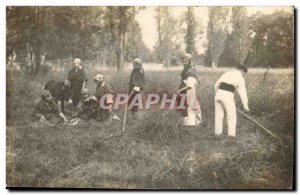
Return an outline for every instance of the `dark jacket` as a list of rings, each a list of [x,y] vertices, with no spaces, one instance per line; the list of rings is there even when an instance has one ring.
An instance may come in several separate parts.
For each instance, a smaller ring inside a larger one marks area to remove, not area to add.
[[[104,109],[100,107],[101,99],[105,94],[106,96],[104,102],[105,106],[109,106],[107,105],[112,104],[112,96],[113,94],[110,88],[104,83],[102,83],[102,84],[96,87],[95,97],[96,97],[98,103],[97,108],[97,120],[102,121],[107,120],[111,115],[110,111],[108,109]],[[107,96],[108,95],[110,96]]]
[[[89,98],[85,99],[82,98],[80,102],[79,103],[78,108],[79,106],[79,111],[77,116],[82,119],[87,120],[87,121],[93,118],[95,119],[97,114],[96,110],[97,108],[97,101]]]
[[[33,120],[39,120],[41,116],[44,116],[46,120],[50,122],[51,123],[56,124],[62,122],[63,122],[63,120],[59,115],[60,111],[59,111],[57,103],[53,100],[54,101],[49,102],[42,100],[40,100],[36,105],[32,117],[33,115]]]
[[[71,97],[75,106],[77,106],[80,100],[81,96],[81,92],[83,84],[83,82],[88,80],[84,70],[84,68],[80,69],[77,69],[77,72],[76,69],[77,68],[72,68],[69,72],[67,78],[70,82]]]
[[[181,83],[179,87],[179,89],[180,89],[186,86],[186,85],[183,81],[187,79],[189,77],[193,77],[197,79],[198,81],[198,79],[195,67],[193,66],[185,66],[180,75],[181,77]]]
[[[129,86],[129,94],[132,91],[135,86],[142,88],[140,89],[142,90],[145,86],[145,80],[144,69],[142,68],[134,68],[131,73],[130,77]]]

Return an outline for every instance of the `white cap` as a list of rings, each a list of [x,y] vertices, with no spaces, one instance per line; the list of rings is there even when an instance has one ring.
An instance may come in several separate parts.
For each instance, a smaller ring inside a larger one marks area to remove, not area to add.
[[[105,80],[104,79],[104,76],[101,74],[97,74],[94,78],[94,80],[101,81]]]
[[[79,58],[75,58],[74,60],[74,64],[75,63],[81,64],[81,60]]]
[[[142,65],[143,62],[142,61],[140,58],[135,58],[133,62],[134,65],[135,63],[141,65]]]

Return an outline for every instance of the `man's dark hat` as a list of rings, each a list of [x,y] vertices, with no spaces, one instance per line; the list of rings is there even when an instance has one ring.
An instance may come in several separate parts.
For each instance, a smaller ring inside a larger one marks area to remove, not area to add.
[[[242,64],[240,64],[236,66],[236,69],[241,70],[242,70],[247,73],[248,72],[248,68],[244,65]]]

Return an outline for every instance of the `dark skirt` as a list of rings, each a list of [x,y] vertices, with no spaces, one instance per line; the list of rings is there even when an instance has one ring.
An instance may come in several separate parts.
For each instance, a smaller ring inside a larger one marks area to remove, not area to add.
[[[141,95],[142,101],[142,108],[146,107],[145,106],[146,100],[146,98],[143,92],[138,92],[134,91],[134,92],[129,98],[128,103],[128,107],[129,107],[135,97],[135,96],[140,95]],[[134,106],[131,108],[131,112],[138,112],[140,110],[139,107],[140,106]]]
[[[83,84],[83,82],[81,81],[72,81],[70,87],[72,92],[72,96],[73,106],[76,107],[77,107],[81,99],[81,92]]]

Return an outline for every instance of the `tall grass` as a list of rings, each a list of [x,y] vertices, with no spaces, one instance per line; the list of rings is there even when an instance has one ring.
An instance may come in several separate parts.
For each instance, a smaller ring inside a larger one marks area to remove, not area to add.
[[[93,121],[75,126],[48,127],[37,123],[32,123],[30,117],[36,102],[47,80],[52,79],[63,80],[66,76],[62,73],[39,75],[31,77],[21,73],[16,73],[12,76],[8,75],[8,87],[9,99],[7,131],[7,186],[42,187],[74,187],[103,188],[128,188],[139,189],[143,188],[194,189],[212,189],[225,188],[252,189],[261,188],[268,189],[292,187],[294,140],[294,78],[293,71],[281,72],[271,71],[266,74],[262,71],[250,71],[245,78],[249,97],[249,104],[253,116],[261,123],[282,137],[284,141],[282,146],[250,122],[238,114],[237,137],[234,142],[228,140],[225,135],[222,139],[215,139],[212,135],[214,128],[214,97],[213,84],[224,71],[214,71],[202,69],[198,71],[200,83],[197,89],[197,95],[200,100],[204,123],[200,128],[188,128],[181,126],[181,116],[172,111],[167,113],[162,111],[146,111],[140,121],[129,114],[126,131],[121,133],[121,122],[107,122],[100,123]],[[147,83],[145,93],[175,93],[180,81],[178,69],[167,71],[146,71],[146,77]],[[111,70],[103,70],[102,74],[106,76],[107,82],[116,93],[126,92],[129,73],[118,73]],[[88,88],[93,92],[95,87],[92,78],[98,72],[88,71]],[[119,117],[123,117],[123,110],[115,111]],[[242,107],[238,99],[237,106]]]

